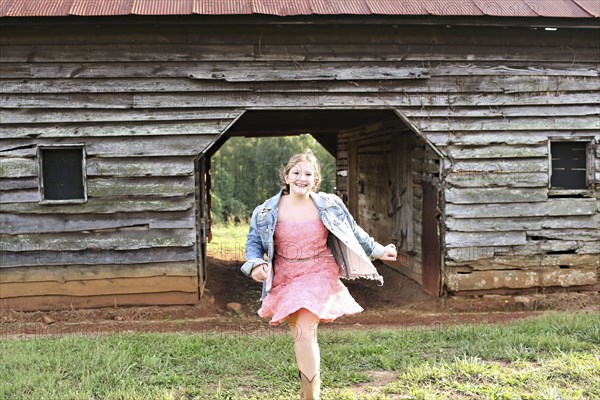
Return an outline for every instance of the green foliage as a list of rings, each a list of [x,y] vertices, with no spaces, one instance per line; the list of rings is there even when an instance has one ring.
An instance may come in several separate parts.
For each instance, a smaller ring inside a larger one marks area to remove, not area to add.
[[[249,138],[233,137],[228,140],[211,159],[211,192],[213,197],[212,208],[212,215],[214,222],[223,223],[239,220],[248,221],[254,208],[268,198],[277,193],[281,186],[281,180],[280,175],[289,158],[294,154],[310,150],[315,154],[321,166],[322,176],[321,184],[318,190],[332,193],[335,189],[335,158],[331,155],[309,134],[294,136],[258,138]]]

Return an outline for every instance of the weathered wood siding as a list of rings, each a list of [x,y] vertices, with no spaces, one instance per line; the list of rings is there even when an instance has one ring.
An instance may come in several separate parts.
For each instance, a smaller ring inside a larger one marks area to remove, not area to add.
[[[56,205],[39,205],[38,179],[35,149],[28,143],[17,150],[0,152],[0,164],[2,168],[2,183],[0,225],[1,252],[0,297],[3,305],[22,308],[58,307],[70,304],[77,306],[98,306],[120,304],[151,304],[196,303],[198,296],[198,282],[195,258],[195,214],[193,172],[193,140],[181,155],[172,146],[177,140],[164,137],[147,151],[137,154],[135,145],[125,146],[132,139],[106,138],[101,141],[96,138],[80,137],[75,140],[86,145],[87,161],[88,202],[84,204]],[[200,138],[195,146],[199,152],[207,143]],[[96,142],[106,149],[97,149]],[[64,138],[55,143],[70,141]]]
[[[84,299],[79,295],[118,296],[107,283],[116,269],[130,272],[126,279],[136,278],[143,293],[183,294],[188,302],[197,291],[198,282],[160,281],[161,290],[145,283],[146,276],[179,276],[170,272],[173,265],[181,265],[190,281],[196,275],[193,158],[203,151],[232,120],[247,108],[399,108],[431,142],[447,154],[451,162],[445,164],[444,214],[446,283],[451,291],[554,285],[590,285],[598,280],[598,189],[594,198],[550,199],[547,193],[547,137],[586,134],[600,139],[597,29],[562,29],[552,32],[526,27],[403,25],[254,24],[239,17],[235,25],[187,22],[164,17],[151,20],[106,18],[107,24],[63,24],[53,19],[37,20],[38,29],[27,19],[4,24],[0,41],[1,84],[0,201],[2,205],[2,298],[16,300],[38,295]],[[81,205],[38,205],[36,144],[84,143],[88,157],[89,202]],[[83,293],[70,288],[68,282],[82,282],[96,271],[106,271],[94,289]],[[363,197],[364,219],[383,209],[379,199]],[[45,285],[41,272],[65,270],[65,283]],[[514,275],[513,270],[537,277],[531,281]],[[493,279],[479,278],[491,270]],[[421,164],[416,146],[415,164]],[[380,215],[384,227],[390,223]]]

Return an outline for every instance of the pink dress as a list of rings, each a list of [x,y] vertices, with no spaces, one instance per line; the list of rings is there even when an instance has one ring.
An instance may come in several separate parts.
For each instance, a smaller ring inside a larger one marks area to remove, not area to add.
[[[344,284],[339,280],[339,268],[327,243],[328,230],[319,219],[307,221],[280,221],[276,223],[274,235],[274,246],[275,252],[273,261],[274,271],[272,289],[264,299],[261,307],[258,311],[258,315],[262,317],[272,317],[270,324],[275,326],[288,319],[290,315],[301,308],[305,308],[318,316],[322,322],[330,322],[345,314],[354,314],[364,311],[362,307],[355,301]]]

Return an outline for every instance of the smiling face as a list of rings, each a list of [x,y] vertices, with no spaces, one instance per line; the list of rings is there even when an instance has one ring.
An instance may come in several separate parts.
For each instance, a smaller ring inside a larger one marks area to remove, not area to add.
[[[290,194],[307,195],[309,191],[316,187],[317,181],[314,165],[305,161],[301,161],[293,166],[285,177],[290,187]]]

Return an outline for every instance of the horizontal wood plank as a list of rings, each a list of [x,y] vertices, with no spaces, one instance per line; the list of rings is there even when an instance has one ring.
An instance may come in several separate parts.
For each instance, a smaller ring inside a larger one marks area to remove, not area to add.
[[[93,62],[94,63],[82,62],[76,63],[69,60],[58,63],[2,63],[3,77],[7,79],[46,79],[75,78],[79,79],[92,78],[178,78],[199,77],[216,78],[212,74],[245,68],[249,71],[273,71],[278,72],[302,70],[316,72],[323,68],[342,70],[349,68],[347,62],[339,62],[331,61],[326,63],[305,61],[301,63],[286,61],[262,61],[256,60],[251,63],[226,61],[214,62],[207,61],[197,62],[176,62],[162,60],[157,68],[156,62],[133,62],[129,60],[125,63]],[[463,77],[476,76],[550,76],[599,77],[595,63],[584,64],[580,63],[573,64],[545,63],[538,66],[525,63],[513,62],[509,68],[505,62],[488,62],[489,66],[474,65],[472,63],[446,62],[426,67],[432,77],[457,76]],[[352,63],[355,68],[373,71],[373,75],[384,74],[399,67],[397,62],[356,61]],[[401,64],[403,68],[415,69],[422,68],[422,62],[405,61]]]
[[[499,261],[493,264],[493,269],[500,269],[501,260],[512,259],[513,261],[506,263],[506,268],[511,269],[539,266],[539,261],[542,257],[551,256],[560,258],[551,258],[547,260],[562,259],[558,256],[571,256],[570,263],[581,262],[588,266],[590,260],[599,260],[600,249],[592,242],[588,242],[569,240],[550,240],[530,241],[523,245],[499,246],[485,246],[454,248],[448,249],[445,262],[446,266],[462,266],[467,265],[472,268],[477,269],[489,267],[489,259]],[[476,260],[486,260],[479,265]]]
[[[160,156],[164,157],[187,156],[196,156],[203,152],[209,144],[213,142],[217,135],[202,135],[192,136],[178,135],[176,136],[148,136],[134,140],[117,137],[110,137],[110,139],[101,137],[85,138],[78,138],[75,140],[77,144],[84,144],[87,156],[106,157],[110,158],[119,157],[149,157]],[[0,144],[0,153],[4,150],[10,150],[20,146],[43,145],[48,145],[60,143],[57,139],[45,138],[30,139],[4,139]]]
[[[105,177],[109,176],[122,178],[143,177],[188,176],[194,174],[194,160],[190,157],[182,157],[178,158],[172,157],[168,157],[142,158],[138,157],[133,159],[117,158],[88,158],[86,164],[87,177]]]
[[[239,92],[243,91],[264,92],[284,92],[293,85],[293,90],[299,92],[307,90],[329,92],[369,92],[383,91],[409,93],[478,93],[482,92],[523,96],[543,92],[553,92],[560,93],[578,91],[600,91],[600,83],[589,77],[567,76],[506,76],[499,82],[497,76],[438,76],[430,79],[427,68],[407,68],[390,65],[386,68],[379,67],[348,65],[331,66],[327,63],[313,64],[306,69],[287,62],[284,69],[277,69],[271,64],[244,63],[224,69],[222,65],[202,74],[189,73],[183,78],[160,77],[134,78],[92,79],[88,78],[50,79],[39,78],[27,80],[21,79],[4,79],[0,81],[1,94],[82,93],[203,92]]]
[[[507,203],[540,202],[544,202],[548,200],[547,192],[548,188],[456,188],[450,188],[444,189],[445,198],[448,203],[463,204]]]
[[[527,158],[548,157],[548,151],[547,145],[521,145],[517,146],[501,145],[496,145],[490,144],[486,146],[459,146],[451,145],[443,148],[444,152],[450,157],[457,160],[466,159],[496,159],[519,158]]]
[[[571,67],[559,69],[554,67],[553,63],[538,67],[534,66],[509,66],[505,65],[491,66],[486,66],[469,64],[455,65],[449,65],[445,63],[429,67],[430,74],[433,76],[494,76],[579,76],[598,77],[599,71],[592,67],[580,67],[574,64]]]
[[[521,188],[534,187],[547,187],[549,179],[548,173],[544,172],[529,172],[529,173],[510,171],[496,171],[484,172],[466,171],[464,172],[453,172],[447,175],[445,182],[452,187],[459,188],[469,188],[510,187]]]
[[[160,123],[164,121],[209,120],[227,119],[231,120],[237,117],[242,113],[244,109],[213,109],[209,108],[165,109],[159,111],[152,109],[76,109],[70,108],[57,110],[13,109],[0,109],[0,119],[6,124],[46,124],[83,122],[87,123],[102,122],[155,122]]]
[[[440,119],[445,118],[452,120],[463,120],[469,118],[519,118],[536,116],[537,117],[561,117],[584,116],[594,116],[598,115],[599,111],[598,107],[591,105],[567,105],[565,106],[557,105],[552,107],[534,106],[525,106],[519,107],[515,106],[493,107],[459,107],[415,109],[410,108],[406,110],[406,116],[413,119],[430,118]],[[473,132],[457,132],[453,129],[452,133],[462,133],[466,136],[473,135]],[[522,135],[522,131],[518,134]]]
[[[149,211],[164,212],[173,212],[189,210],[194,208],[194,197],[190,196],[178,198],[133,198],[128,196],[120,199],[110,198],[105,199],[99,198],[89,198],[86,203],[78,204],[69,204],[67,205],[55,204],[22,203],[2,204],[2,211],[6,213],[23,214],[60,214],[64,215],[85,214],[113,214],[121,212],[145,212]]]
[[[559,218],[551,218],[545,217],[529,218],[527,217],[506,219],[508,218],[473,218],[469,219],[449,217],[446,221],[446,226],[449,230],[465,232],[472,232],[491,231],[495,232],[504,231],[527,230],[558,229],[595,229],[600,227],[600,214],[586,216],[571,216]]]
[[[13,148],[7,147],[9,148],[2,148],[0,151],[0,159],[11,158],[35,158],[37,155],[37,148],[36,144],[28,144],[26,145],[20,145],[22,146],[17,145]]]
[[[522,178],[534,173],[541,172],[548,172],[549,167],[548,158],[542,158],[508,159],[480,159],[475,158],[471,159],[464,159],[444,163],[447,173],[468,174],[470,173],[475,174],[479,173],[484,174],[511,174],[515,178]]]
[[[198,289],[198,280],[196,276],[162,276],[156,277],[117,278],[103,279],[95,279],[76,281],[68,281],[61,283],[53,281],[0,283],[0,298],[51,295],[84,296],[107,295],[142,293],[155,293],[177,291],[192,293],[196,293]]]
[[[4,212],[0,214],[0,233],[7,234],[50,232],[62,232],[91,231],[99,229],[112,229],[139,226],[146,226],[150,229],[161,228],[195,228],[195,212],[192,208],[186,211],[172,212],[144,212],[140,213],[130,212],[123,212],[107,214],[71,214],[66,218],[60,214],[14,214]]]
[[[440,132],[427,132],[427,136],[435,145],[443,147],[448,145],[465,146],[507,145],[533,145],[546,144],[550,137],[572,138],[575,134],[571,131],[532,131],[525,134],[521,131],[515,131],[508,130],[504,131],[484,131],[480,132],[466,131]],[[586,130],[577,130],[577,136],[587,137],[592,138],[596,137],[596,140],[600,140],[600,135],[594,130]],[[539,117],[547,117],[542,113],[538,113]],[[556,107],[549,107],[553,109]]]
[[[447,248],[456,248],[492,246],[522,245],[527,243],[525,232],[514,231],[494,232],[459,232],[451,231],[446,233],[445,238],[445,244]]]
[[[47,108],[70,109],[90,108],[105,109],[130,109],[134,107],[135,98],[133,93],[71,93],[57,94],[47,93],[25,94],[9,94],[5,93],[0,96],[0,107],[7,109],[11,108],[22,109],[34,109]]]
[[[262,91],[236,91],[233,97],[231,93],[206,91],[199,94],[182,92],[174,94],[170,93],[87,93],[53,94],[42,93],[34,94],[18,94],[4,95],[0,97],[0,107],[8,109],[39,109],[52,108],[79,109],[86,108],[107,109],[156,108],[200,108],[209,105],[225,108],[248,107],[263,107],[268,109],[305,107],[313,109],[316,103],[323,107],[331,106],[360,107],[374,106],[385,107],[392,106],[405,108],[438,107],[460,107],[478,104],[490,107],[498,106],[535,105],[570,105],[574,104],[591,105],[600,102],[600,94],[595,92],[567,92],[552,96],[540,93],[519,96],[512,94],[484,93],[417,93],[404,95],[400,92],[379,91],[366,93],[361,89],[361,96],[357,96],[356,89],[350,88],[346,91],[329,92],[313,89],[300,90],[290,87],[286,90],[276,91],[267,87]]]
[[[468,266],[471,270],[478,271],[505,270],[511,269],[534,270],[545,269],[551,267],[561,267],[565,269],[569,267],[573,267],[596,268],[600,266],[600,258],[595,254],[531,254],[526,258],[525,253],[517,254],[499,254],[492,257],[484,257],[474,258],[463,263],[455,262],[448,263],[450,269],[457,267],[461,265]]]
[[[56,251],[110,250],[131,250],[156,247],[186,247],[195,245],[196,238],[194,229],[150,229],[144,226],[128,228],[123,228],[115,230],[71,232],[28,234],[20,234],[16,235],[0,234],[0,240],[3,244],[5,250],[24,252],[41,250]]]
[[[526,61],[560,62],[566,59],[575,59],[581,62],[597,62],[597,47],[568,49],[557,47],[551,48],[503,46],[486,47],[482,46],[472,46],[461,44],[436,46],[434,51],[431,46],[407,45],[369,45],[367,51],[362,51],[354,44],[335,45],[266,45],[260,47],[260,52],[255,53],[256,59],[274,61],[294,61],[298,62],[309,61],[417,61],[425,60],[432,61],[470,61],[476,59],[481,62],[486,61]],[[19,55],[18,46],[14,47],[7,61],[18,61]],[[44,53],[46,57],[51,56]]]
[[[27,311],[35,311],[60,309],[87,308],[129,306],[142,306],[198,304],[198,293],[191,293],[175,291],[173,292],[111,295],[89,296],[78,297],[80,296],[49,295],[45,296],[34,296],[7,298],[0,300],[0,309],[11,309]]]
[[[247,70],[249,74],[264,74],[271,70],[273,74],[279,74],[282,80],[285,76],[305,75],[307,70],[315,74],[324,68],[341,71],[350,71],[346,62],[329,62],[325,64],[318,62],[304,62],[300,64],[288,61],[279,62],[254,60],[253,62],[237,62],[230,60],[217,61],[175,62],[164,58],[157,67],[157,62],[141,62],[129,60],[125,63],[98,62],[74,62],[70,59],[60,63],[2,63],[3,77],[7,79],[52,79],[71,78],[84,79],[107,78],[117,79],[124,78],[189,78],[211,80],[222,80],[222,74],[227,71]],[[380,79],[387,79],[386,75],[395,70],[399,69],[397,63],[360,62],[353,65],[359,70],[370,70],[374,76],[380,76]],[[591,68],[582,68],[576,69],[572,67],[564,71],[574,70],[571,76],[597,76]],[[423,70],[421,63],[403,63],[402,68],[409,70]],[[547,75],[539,73],[535,75]]]
[[[0,191],[17,190],[30,189],[34,189],[38,188],[38,180],[37,175],[36,177],[26,178],[0,178]]]
[[[545,202],[529,203],[525,202],[509,204],[498,203],[482,204],[479,205],[447,204],[446,209],[446,215],[449,217],[462,218],[479,218],[477,219],[516,217],[550,217],[573,216],[592,216],[597,214],[599,205],[597,199],[589,199],[582,198],[578,199],[550,199]]]
[[[195,262],[172,262],[170,263],[158,263],[123,265],[63,265],[32,267],[24,267],[4,268],[0,269],[0,283],[16,283],[50,281],[55,281],[59,283],[64,283],[68,281],[79,281],[124,278],[159,277],[160,276],[181,276],[196,277],[198,272]]]
[[[72,264],[84,265],[121,264],[127,265],[160,262],[168,263],[172,262],[191,261],[195,262],[197,258],[194,247],[166,247],[140,248],[133,250],[106,250],[88,249],[84,251],[71,251],[63,247],[40,246],[36,250],[28,251],[22,251],[24,246],[18,244],[14,246],[0,246],[0,268],[39,266],[50,266]]]
[[[5,125],[0,128],[0,135],[6,139],[35,138],[68,138],[74,140],[85,137],[97,137],[104,138],[111,137],[136,138],[152,136],[181,135],[217,135],[232,121],[228,120],[209,120],[205,121],[191,121],[167,123],[148,122],[142,123],[129,123],[125,124],[113,123],[91,124],[82,121],[78,123],[59,125],[35,125],[29,126],[15,125]]]
[[[598,226],[588,229],[578,229],[574,228],[570,229],[557,229],[545,228],[537,230],[533,229],[527,229],[527,235],[539,238],[569,240],[590,241],[596,244],[599,254],[600,252],[600,230]]]
[[[538,270],[475,271],[469,274],[465,274],[449,272],[446,273],[446,283],[450,291],[473,290],[508,288],[552,287],[556,286],[563,287],[587,285],[591,285],[597,283],[598,279],[597,268],[590,268],[581,267],[567,269],[553,268],[549,268]]]
[[[414,122],[424,131],[432,132],[439,131],[449,132],[458,131],[501,131],[506,130],[513,131],[558,130],[556,131],[566,130],[570,131],[577,130],[596,130],[600,129],[600,113],[596,113],[588,116],[544,118],[537,117],[516,117],[505,119],[504,117],[471,119],[455,117],[449,118],[437,118],[433,117],[425,119],[416,119]]]
[[[469,106],[473,104],[480,104],[490,106],[515,105],[592,104],[600,102],[600,93],[589,92],[585,93],[577,92],[570,92],[552,97],[546,95],[536,94],[529,96],[520,96],[479,93],[453,94],[444,93],[424,94],[417,94],[408,97],[384,91],[367,96],[358,97],[353,93],[344,92],[334,93],[326,93],[314,91],[310,93],[299,93],[293,96],[288,94],[273,92],[263,94],[259,93],[238,93],[237,98],[225,97],[220,93],[205,93],[201,96],[190,94],[140,94],[135,96],[133,107],[144,108],[170,108],[177,104],[181,107],[198,107],[209,103],[219,107],[233,107],[238,106],[275,108],[282,107],[313,107],[316,102],[322,107],[343,105],[348,106],[393,106],[400,107],[453,106]],[[41,101],[40,107],[56,106],[60,99],[53,103],[44,101],[44,96],[37,96],[37,100]],[[6,107],[11,107],[11,103],[7,103]],[[74,100],[73,106],[79,104]]]
[[[209,61],[223,60],[232,61],[254,61],[254,46],[250,44],[232,45],[205,45],[191,44],[175,46],[167,44],[122,44],[100,45],[87,45],[71,44],[67,46],[62,45],[46,45],[32,48],[31,46],[15,45],[1,46],[0,59],[4,62],[61,62],[66,59],[75,62],[87,62],[91,61],[114,62],[123,60],[140,61]]]
[[[38,175],[38,164],[37,160],[29,158],[12,158],[4,157],[0,159],[0,178],[11,178],[34,177]]]
[[[525,230],[529,231],[534,230],[536,231],[544,229],[595,229],[600,228],[600,214],[586,216],[566,216],[559,218],[538,217],[505,218],[474,218],[470,219],[449,217],[445,222],[446,227],[448,230],[464,232],[485,232],[489,231],[493,232]]]
[[[580,62],[597,62],[597,49],[592,47],[586,48],[566,48],[562,46],[541,48],[532,46],[495,46],[491,48],[483,46],[455,45],[438,45],[434,50],[428,45],[369,44],[367,51],[360,51],[356,44],[299,44],[271,45],[233,44],[213,45],[191,44],[180,45],[166,44],[145,44],[127,44],[97,45],[93,44],[47,45],[34,47],[19,45],[5,45],[1,47],[0,58],[5,62],[59,62],[66,59],[75,62],[114,62],[124,60],[158,62],[167,59],[171,61],[252,61],[256,60],[271,61],[418,61],[426,60],[435,61],[469,61],[475,59],[482,61],[501,61],[499,60],[560,62],[568,59],[574,59]]]
[[[32,188],[28,189],[8,191],[4,191],[0,192],[0,203],[3,210],[5,208],[4,204],[11,203],[37,203],[41,200],[41,196],[37,188]]]
[[[116,197],[145,197],[150,196],[166,198],[171,197],[183,197],[194,194],[194,176],[176,176],[174,177],[150,177],[128,178],[90,178],[87,183],[88,187],[88,196],[97,198]]]

